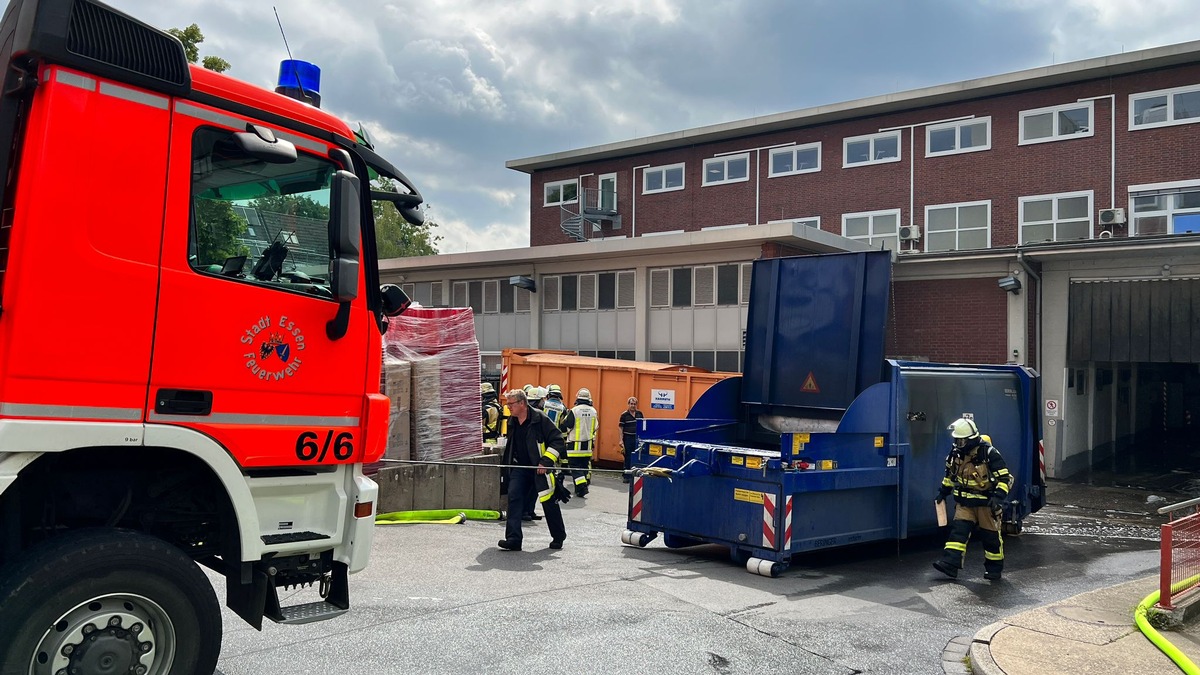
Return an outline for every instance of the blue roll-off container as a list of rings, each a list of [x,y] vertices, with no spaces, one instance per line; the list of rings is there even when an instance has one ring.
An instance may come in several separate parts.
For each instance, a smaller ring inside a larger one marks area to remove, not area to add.
[[[643,547],[660,534],[669,548],[705,543],[729,546],[731,557],[752,572],[774,577],[786,568],[793,554],[878,540],[902,539],[938,530],[934,504],[950,443],[947,427],[955,418],[970,416],[1003,454],[1015,479],[1004,515],[1006,532],[1019,532],[1023,519],[1044,504],[1039,379],[1035,371],[1021,366],[918,363],[883,359],[891,263],[887,251],[760,260],[754,263],[747,332],[745,375],[713,384],[683,420],[646,419],[641,424],[633,467],[658,469],[633,478],[625,543]],[[979,326],[947,324],[945,330],[979,330]]]

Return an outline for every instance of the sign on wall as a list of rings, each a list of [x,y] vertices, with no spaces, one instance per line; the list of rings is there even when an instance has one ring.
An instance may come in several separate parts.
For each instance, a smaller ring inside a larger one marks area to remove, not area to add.
[[[651,389],[651,408],[656,409],[675,410],[675,391],[666,389]]]
[[[1047,399],[1045,402],[1045,417],[1057,417],[1059,413],[1059,400]]]

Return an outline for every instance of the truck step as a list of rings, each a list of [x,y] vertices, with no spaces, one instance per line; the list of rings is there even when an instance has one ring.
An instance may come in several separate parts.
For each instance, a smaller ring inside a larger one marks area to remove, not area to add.
[[[297,532],[287,532],[265,535],[261,536],[263,543],[269,545],[274,545],[304,541],[311,541],[315,540],[330,539],[329,535],[308,531],[299,531]]]
[[[341,608],[328,601],[318,601],[279,608],[282,619],[275,619],[276,623],[293,625],[309,623],[334,618],[347,612],[347,609]]]

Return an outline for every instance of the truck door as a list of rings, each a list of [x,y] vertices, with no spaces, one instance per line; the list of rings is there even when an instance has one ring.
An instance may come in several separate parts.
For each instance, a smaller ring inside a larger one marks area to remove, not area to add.
[[[175,101],[158,305],[146,421],[188,427],[217,440],[244,468],[361,462],[361,433],[368,358],[380,358],[367,353],[369,322],[361,276],[348,331],[336,341],[326,336],[326,325],[339,310],[330,292],[330,180],[339,166],[329,159],[326,143],[275,128],[274,134],[295,144],[298,157],[294,162],[274,163],[254,159],[242,151],[232,135],[246,131],[249,120],[190,102]]]

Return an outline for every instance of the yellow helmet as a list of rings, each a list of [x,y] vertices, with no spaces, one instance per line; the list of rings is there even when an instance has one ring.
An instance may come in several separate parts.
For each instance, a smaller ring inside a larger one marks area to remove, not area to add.
[[[964,417],[956,420],[948,427],[952,437],[955,447],[961,449],[976,444],[980,438],[980,434],[977,426],[973,420]]]

